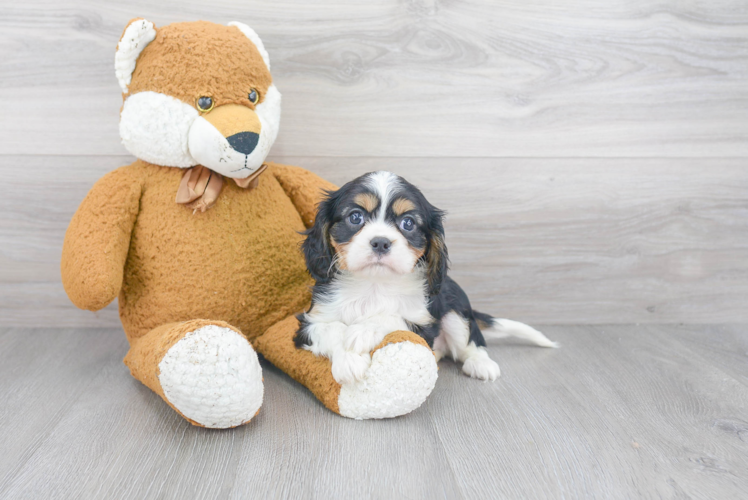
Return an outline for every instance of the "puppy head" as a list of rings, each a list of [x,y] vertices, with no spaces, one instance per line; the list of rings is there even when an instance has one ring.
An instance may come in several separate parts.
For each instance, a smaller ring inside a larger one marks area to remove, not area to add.
[[[356,276],[372,278],[410,274],[420,267],[424,270],[430,295],[437,294],[448,267],[448,254],[444,240],[443,219],[444,213],[429,203],[416,187],[392,173],[380,171],[364,175],[346,184],[337,191],[329,193],[320,205],[314,225],[307,233],[303,249],[310,272],[317,281],[326,282],[339,270],[345,270]]]

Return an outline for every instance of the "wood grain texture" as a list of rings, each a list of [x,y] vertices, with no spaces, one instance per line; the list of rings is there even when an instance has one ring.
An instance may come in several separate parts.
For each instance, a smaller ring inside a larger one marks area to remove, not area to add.
[[[744,428],[747,403],[745,349],[741,363],[725,361],[739,376],[733,377],[719,364],[711,363],[680,341],[681,327],[663,326],[576,327],[572,328],[545,328],[547,335],[562,342],[564,352],[511,352],[509,348],[494,351],[503,369],[502,383],[475,388],[467,385],[472,404],[464,404],[466,397],[447,385],[443,386],[444,412],[435,420],[455,474],[462,479],[466,496],[488,498],[493,490],[496,498],[739,498],[748,494],[748,448],[737,432]],[[720,363],[747,340],[745,327],[732,328],[732,341],[721,340]],[[710,344],[719,331],[689,327],[700,341]],[[475,462],[475,455],[492,456],[495,460]],[[456,421],[471,423],[458,428],[451,423]]]
[[[0,377],[3,386],[0,407],[0,421],[2,425],[3,443],[0,455],[0,485],[26,462],[57,425],[65,412],[75,403],[97,373],[105,367],[122,362],[116,348],[126,343],[119,330],[111,332],[70,330],[20,330],[4,329],[0,338]]]
[[[1,498],[620,498],[744,498],[748,493],[748,362],[748,327],[743,325],[554,326],[543,330],[564,346],[556,351],[506,343],[489,345],[490,355],[501,364],[503,375],[496,383],[482,383],[466,378],[452,362],[442,361],[435,391],[422,408],[402,418],[382,421],[350,421],[325,410],[306,390],[270,366],[263,366],[267,400],[258,416],[247,426],[221,432],[191,427],[156,396],[129,376],[121,361],[127,347],[120,329],[61,330],[0,329],[0,407],[2,411],[0,473]]]
[[[480,0],[449,2],[429,0],[366,2],[307,2],[300,0],[237,2],[232,0],[148,2],[34,0],[26,2],[3,2],[0,53],[0,86],[6,96],[0,118],[0,154],[110,155],[124,153],[116,134],[121,99],[113,71],[114,50],[125,25],[132,17],[146,17],[158,24],[201,19],[224,23],[234,19],[249,23],[262,37],[271,57],[274,78],[284,96],[284,118],[275,151],[277,155],[335,156],[571,157],[748,156],[748,71],[748,14],[741,0],[687,0],[598,2],[589,0],[559,3],[549,0],[527,2]]]
[[[748,170],[743,159],[540,159],[322,158],[274,157],[278,161],[303,166],[340,185],[363,172],[381,169],[394,170],[418,186],[436,206],[447,210],[447,240],[452,262],[452,275],[466,289],[477,309],[528,322],[552,324],[608,323],[720,323],[748,321]],[[11,195],[0,200],[0,320],[0,324],[22,326],[119,326],[116,309],[112,306],[96,314],[75,310],[58,282],[60,249],[68,221],[91,185],[103,174],[130,161],[127,157],[39,157],[0,157],[0,170],[14,172],[6,184]],[[56,171],[66,172],[59,180],[39,184],[39,179],[55,178]],[[12,170],[21,161],[25,169]]]

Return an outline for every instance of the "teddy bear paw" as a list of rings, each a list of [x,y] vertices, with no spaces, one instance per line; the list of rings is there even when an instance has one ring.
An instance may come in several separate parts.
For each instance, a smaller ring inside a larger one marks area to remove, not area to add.
[[[258,412],[263,400],[263,388],[262,373],[257,355],[247,339],[235,330],[215,325],[207,325],[187,334],[170,348],[159,364],[159,381],[167,400],[185,417],[205,427],[214,428],[226,428],[238,426],[250,420]]]
[[[418,408],[434,389],[437,377],[437,368],[435,356],[428,347],[408,341],[387,344],[372,353],[370,365],[361,379],[352,383],[342,384],[338,401],[339,411],[342,416],[357,419],[390,418],[406,414]]]

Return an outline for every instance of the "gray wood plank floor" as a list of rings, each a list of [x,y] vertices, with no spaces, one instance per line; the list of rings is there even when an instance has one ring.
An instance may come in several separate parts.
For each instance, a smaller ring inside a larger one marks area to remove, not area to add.
[[[120,329],[0,329],[0,443],[0,498],[636,498],[747,498],[748,486],[748,325],[667,325],[547,326],[542,330],[564,345],[561,350],[545,350],[507,342],[492,344],[488,349],[502,367],[503,375],[496,383],[481,383],[462,376],[454,363],[442,361],[436,390],[422,407],[406,417],[383,421],[350,421],[326,411],[305,389],[265,363],[266,401],[259,415],[247,427],[215,432],[190,426],[131,376],[121,362],[128,346]]]

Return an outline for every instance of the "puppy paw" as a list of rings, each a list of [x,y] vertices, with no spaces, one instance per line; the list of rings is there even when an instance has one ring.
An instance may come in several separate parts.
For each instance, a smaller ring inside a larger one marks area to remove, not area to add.
[[[348,351],[344,351],[332,357],[332,374],[334,379],[341,385],[350,384],[362,379],[367,371],[371,363],[371,358],[368,352],[363,355]]]
[[[380,331],[378,326],[368,323],[362,323],[349,326],[345,332],[344,341],[344,349],[358,354],[364,354],[368,353],[382,341],[385,335]]]
[[[499,366],[495,361],[491,360],[485,352],[479,352],[465,360],[462,369],[464,373],[471,377],[486,381],[495,381],[500,375],[500,370]]]

